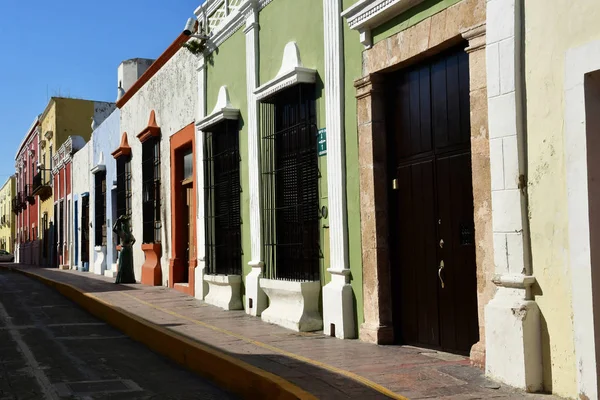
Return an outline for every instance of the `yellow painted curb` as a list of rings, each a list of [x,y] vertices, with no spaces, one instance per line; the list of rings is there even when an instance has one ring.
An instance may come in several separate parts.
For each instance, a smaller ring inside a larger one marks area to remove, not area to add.
[[[148,321],[68,284],[55,281],[32,272],[14,267],[3,265],[2,268],[28,276],[56,289],[59,293],[73,301],[92,314],[120,330],[133,339],[146,345],[154,351],[167,357],[215,383],[225,389],[246,399],[265,399],[290,400],[294,399],[309,400],[316,400],[316,397],[290,382],[276,375],[258,368],[218,350],[189,339],[181,335]]]

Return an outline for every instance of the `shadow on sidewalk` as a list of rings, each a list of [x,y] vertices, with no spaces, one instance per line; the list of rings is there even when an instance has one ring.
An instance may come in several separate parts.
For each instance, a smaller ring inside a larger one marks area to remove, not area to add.
[[[89,293],[94,293],[109,292],[139,290],[135,287],[142,285],[138,283],[125,285],[114,283],[114,278],[103,277],[89,272],[83,272],[71,270],[59,270],[55,268],[34,266],[30,266],[19,264],[0,263],[0,265],[14,269],[19,269],[31,272],[36,273],[46,278],[63,283],[72,285]]]
[[[355,380],[345,376],[311,364],[282,355],[272,354],[243,354],[228,352],[228,354],[254,366],[283,378],[309,392],[319,399],[389,399],[391,398]]]

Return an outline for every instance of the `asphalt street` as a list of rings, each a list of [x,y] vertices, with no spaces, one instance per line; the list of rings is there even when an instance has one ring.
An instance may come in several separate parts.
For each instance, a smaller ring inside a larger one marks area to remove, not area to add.
[[[118,331],[87,313],[52,289],[37,281],[19,274],[0,270],[0,400],[17,399],[112,399],[233,399],[234,397],[129,338]]]

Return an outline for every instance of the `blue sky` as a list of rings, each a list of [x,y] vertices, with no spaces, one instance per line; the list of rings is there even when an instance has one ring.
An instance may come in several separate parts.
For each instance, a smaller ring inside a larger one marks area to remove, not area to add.
[[[14,170],[14,159],[18,146],[35,117],[43,111],[50,97],[61,95],[103,101],[115,101],[117,93],[117,68],[121,61],[132,58],[157,58],[184,28],[186,20],[204,0],[105,0],[97,2],[86,0],[0,0],[2,11],[0,18],[0,186]]]

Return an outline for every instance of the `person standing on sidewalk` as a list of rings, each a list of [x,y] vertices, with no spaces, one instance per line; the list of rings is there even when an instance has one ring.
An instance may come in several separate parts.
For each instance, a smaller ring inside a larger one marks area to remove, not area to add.
[[[117,234],[121,241],[122,249],[120,252],[118,263],[118,272],[115,283],[117,284],[124,283],[126,284],[131,283],[136,283],[133,265],[133,260],[132,247],[135,242],[135,238],[131,233],[129,221],[130,219],[128,215],[120,215],[113,225],[113,231]]]

